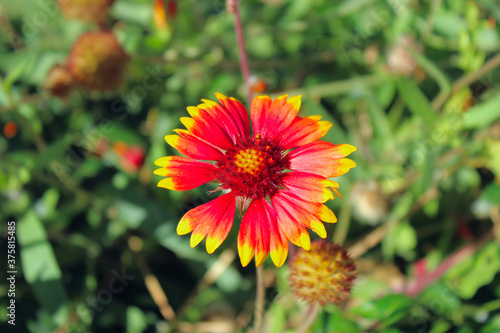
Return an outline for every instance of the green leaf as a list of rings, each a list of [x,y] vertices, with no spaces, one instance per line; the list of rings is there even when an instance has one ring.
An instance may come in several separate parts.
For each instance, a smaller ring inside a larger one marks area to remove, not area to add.
[[[309,12],[310,12],[311,7],[315,4],[313,0],[304,0],[300,1],[292,1],[286,12],[283,16],[282,21],[292,21],[297,20],[301,18]]]
[[[409,260],[413,259],[415,255],[414,251],[417,244],[417,236],[415,230],[407,221],[403,221],[391,230],[388,233],[382,242],[382,248],[385,258],[392,258],[395,253]]]
[[[60,195],[59,191],[55,188],[52,187],[47,190],[43,195],[41,205],[42,214],[42,218],[48,217],[52,217],[54,216],[57,204],[59,201]]]
[[[429,333],[443,333],[448,332],[451,327],[451,323],[448,322],[448,321],[441,319],[433,323],[432,329],[431,329]]]
[[[411,298],[405,295],[401,294],[392,294],[384,297],[380,299],[376,302],[376,306],[380,312],[380,320],[382,326],[388,326],[398,321],[405,315],[407,310],[413,302]]]
[[[366,319],[377,320],[380,318],[380,312],[374,302],[366,301],[356,306],[354,306],[350,309],[350,313],[360,316]]]
[[[35,167],[38,169],[46,167],[48,168],[53,165],[54,162],[61,162],[64,167],[71,169],[80,165],[82,160],[74,152],[66,151],[67,144],[65,138],[61,138],[56,141],[52,143],[45,149],[36,156],[34,161],[34,165],[30,165],[30,167]]]
[[[137,307],[131,306],[127,308],[126,318],[127,322],[127,333],[132,333],[143,332],[146,328],[148,324],[147,318],[145,314]]]
[[[485,326],[483,326],[480,332],[483,333],[495,333],[500,332],[500,314],[496,314]]]
[[[478,199],[479,200],[483,200],[489,204],[492,205],[500,205],[500,185],[492,183],[485,188]]]
[[[398,201],[395,206],[392,210],[389,216],[389,220],[394,219],[402,219],[409,211],[414,201],[414,194],[409,191],[407,191]]]
[[[399,78],[398,83],[398,89],[402,97],[406,103],[411,112],[420,117],[424,120],[427,125],[432,126],[434,125],[438,118],[437,114],[432,108],[428,100],[414,81],[410,79]]]
[[[367,107],[367,111],[370,117],[371,122],[375,133],[375,137],[382,141],[382,142],[388,149],[392,148],[393,143],[392,138],[393,135],[389,124],[388,119],[383,109],[379,106],[376,97],[369,93],[367,100],[368,104]]]
[[[469,299],[473,297],[479,288],[492,282],[494,277],[500,270],[500,246],[493,242],[488,244],[475,255],[468,258],[449,270],[445,277],[450,284],[455,286],[456,291],[461,298]]]
[[[487,140],[485,144],[487,152],[486,165],[496,176],[500,176],[500,154],[497,153],[500,151],[500,141]]]
[[[420,66],[436,81],[440,88],[439,94],[447,94],[451,92],[451,84],[449,80],[443,72],[439,68],[435,63],[428,59],[423,55],[410,49],[407,49],[415,59]]]
[[[467,111],[463,117],[463,129],[474,129],[483,128],[489,125],[500,118],[500,95],[492,98],[467,110]]]
[[[270,324],[270,332],[273,333],[282,333],[286,328],[286,310],[285,310],[283,305],[279,302],[274,302],[272,305],[270,311],[269,309],[270,314],[273,319]]]
[[[52,315],[55,323],[61,325],[66,322],[69,314],[66,304],[66,294],[61,279],[61,271],[58,264],[51,246],[47,239],[46,232],[43,225],[31,209],[18,223],[17,228],[17,232],[20,249],[20,254],[23,274],[25,279],[31,286],[42,308]]]
[[[427,151],[421,167],[420,167],[422,175],[415,185],[416,197],[422,196],[425,192],[431,188],[434,178],[434,174],[436,170],[436,154],[432,151]]]
[[[359,324],[343,315],[341,312],[336,312],[328,316],[328,321],[326,327],[328,328],[328,332],[334,333],[353,332],[362,332],[362,328]]]
[[[428,308],[439,315],[439,316],[457,321],[461,320],[462,315],[462,311],[461,309],[462,305],[461,301],[451,288],[439,281],[430,285],[422,291],[418,297],[419,304]],[[427,267],[433,267],[432,262]],[[433,260],[429,256],[428,259]]]
[[[350,312],[358,315],[364,318],[379,321],[381,327],[388,326],[396,322],[402,318],[412,303],[412,299],[406,295],[400,294],[391,294],[381,298],[374,302],[366,301],[357,306],[353,307]]]
[[[5,91],[9,91],[13,83],[19,79],[24,73],[26,69],[29,62],[29,59],[28,59],[18,63],[15,67],[11,69],[5,78],[3,82],[3,88]]]
[[[139,3],[131,1],[122,0],[115,3],[111,10],[110,14],[115,18],[126,22],[135,23],[140,25],[148,29],[153,16],[153,6],[149,3]]]

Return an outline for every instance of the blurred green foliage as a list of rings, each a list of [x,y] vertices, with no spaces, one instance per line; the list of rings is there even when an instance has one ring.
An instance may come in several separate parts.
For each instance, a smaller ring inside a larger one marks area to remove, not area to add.
[[[495,226],[500,229],[500,89],[499,82],[500,6],[497,0],[342,0],[250,0],[239,1],[251,71],[255,80],[264,82],[265,94],[303,94],[302,116],[319,114],[334,124],[324,140],[355,145],[360,150],[351,156],[359,166],[338,180],[343,197],[328,204],[340,219],[336,225],[327,225],[328,237],[355,250],[370,241],[362,237],[375,230],[380,237],[364,250],[356,252],[360,274],[348,304],[325,307],[309,332],[500,332],[500,257],[498,241],[488,237]],[[146,285],[144,275],[157,277],[178,317],[177,331],[207,332],[200,323],[226,322],[241,333],[251,326],[255,283],[253,267],[242,268],[237,259],[212,283],[204,274],[235,248],[237,227],[214,255],[208,255],[202,246],[190,249],[188,238],[175,235],[175,226],[184,212],[215,197],[207,186],[183,193],[156,189],[153,160],[175,153],[162,139],[180,125],[186,106],[195,105],[203,98],[212,99],[214,91],[245,100],[234,32],[234,17],[226,12],[223,0],[179,1],[176,16],[169,15],[167,31],[154,25],[153,4],[148,0],[116,0],[107,24],[131,58],[123,86],[111,94],[76,90],[64,101],[50,95],[43,87],[50,69],[57,64],[64,65],[73,44],[83,32],[98,29],[94,24],[64,19],[53,0],[19,0],[0,3],[0,122],[3,132],[0,138],[0,217],[3,235],[8,236],[6,221],[17,221],[16,332],[168,332],[173,324],[161,315]],[[287,268],[276,269],[266,261],[267,291],[266,332],[293,332],[307,312],[307,306],[294,298],[286,281]],[[478,245],[442,274],[444,278],[429,284],[417,295],[405,296],[405,287],[427,275],[466,244]],[[0,283],[0,327],[10,329],[6,310],[9,285],[4,278]],[[146,156],[131,168],[119,147],[132,147]],[[138,254],[129,243],[136,236],[142,241]],[[6,273],[6,252],[1,252],[2,276]]]

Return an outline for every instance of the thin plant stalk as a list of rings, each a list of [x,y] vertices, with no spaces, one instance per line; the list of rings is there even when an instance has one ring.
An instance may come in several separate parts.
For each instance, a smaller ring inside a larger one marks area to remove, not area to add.
[[[241,18],[239,12],[238,0],[227,0],[226,5],[228,12],[233,14],[235,18],[235,29],[237,40],[238,50],[240,62],[240,67],[242,72],[245,85],[247,93],[247,97],[248,107],[250,107],[253,98],[252,94],[253,95],[250,83],[250,73],[247,54],[246,52],[242,27]]]
[[[305,319],[302,323],[297,329],[297,333],[305,333],[314,323],[320,311],[320,304],[316,302],[312,305],[310,305]]]
[[[262,331],[263,315],[264,311],[265,291],[263,275],[263,269],[262,265],[257,267],[256,266],[257,285],[256,298],[254,316],[254,329],[255,333],[261,333]]]

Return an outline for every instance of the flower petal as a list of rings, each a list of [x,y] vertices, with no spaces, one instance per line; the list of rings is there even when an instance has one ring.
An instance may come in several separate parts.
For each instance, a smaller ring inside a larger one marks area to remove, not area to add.
[[[255,253],[255,260],[256,266],[260,266],[264,261],[271,250],[271,257],[276,266],[280,267],[286,259],[288,251],[288,244],[285,237],[279,230],[276,219],[276,213],[271,205],[263,198],[252,200],[242,220],[238,237],[238,250],[242,266],[247,266]]]
[[[181,191],[190,190],[215,179],[218,174],[217,168],[213,165],[205,162],[198,161],[188,157],[172,156],[156,159],[155,164],[163,168],[154,170],[154,174],[170,178],[162,179],[157,186],[173,190]]]
[[[208,253],[213,253],[226,238],[232,226],[234,218],[236,196],[232,193],[228,193],[209,202],[188,211],[181,219],[177,227],[177,234],[182,235],[192,232],[190,242],[191,248],[197,245],[202,241],[204,237],[208,235],[206,244]]]
[[[187,156],[195,159],[206,160],[216,160],[220,159],[223,155],[222,151],[208,143],[205,142],[199,138],[185,130],[173,130],[180,135],[169,135],[165,136],[165,139],[169,145],[176,149],[181,153]]]
[[[327,222],[336,222],[336,217],[330,209],[324,205],[319,203],[309,202],[286,190],[280,190],[271,200],[273,205],[278,213],[279,223],[280,227],[285,233],[286,227],[293,228],[293,224],[301,224],[305,227],[309,228],[317,233],[320,237],[325,238],[326,236],[326,231],[323,224],[320,220]],[[305,236],[299,235],[293,235],[293,242],[297,242],[294,244],[299,244],[297,238]],[[302,246],[302,240],[300,240],[300,246]],[[292,232],[293,230],[287,231]]]
[[[274,207],[277,213],[277,219],[279,228],[286,237],[290,241],[297,246],[302,247],[306,250],[309,250],[310,246],[310,238],[308,233],[304,224],[297,220],[296,216],[296,212],[290,210],[278,200],[274,196],[271,200]]]
[[[186,127],[189,132],[198,137],[206,141],[211,143],[215,146],[225,150],[230,149],[234,144],[230,136],[227,132],[226,129],[221,126],[214,117],[207,112],[196,107],[188,107],[187,109],[192,118],[182,116],[181,121]]]
[[[219,93],[215,93],[216,97],[220,102],[229,112],[236,125],[237,129],[241,138],[246,138],[250,137],[250,131],[249,116],[247,111],[244,105],[233,97],[227,97]]]
[[[286,149],[297,147],[316,141],[325,135],[332,126],[332,123],[325,121],[319,121],[322,116],[311,116],[306,118],[296,117],[296,118],[289,127],[284,130],[278,139],[278,142]]]
[[[257,96],[253,99],[250,110],[250,114],[253,132],[256,133],[261,133],[263,129],[268,111],[272,103],[272,99],[269,96],[263,95]]]
[[[197,106],[198,109],[205,112],[205,116],[210,116],[214,122],[224,130],[234,143],[239,139],[248,138],[250,133],[249,121],[248,120],[248,115],[244,106],[233,98],[229,98],[216,92],[216,96],[223,105],[221,105],[213,101],[202,99],[203,103]]]
[[[287,99],[287,95],[283,95],[272,101],[269,96],[258,96],[253,100],[250,113],[254,132],[254,135],[259,135],[266,139],[273,140],[285,129],[293,122],[299,111],[301,103],[301,96],[297,96]]]
[[[349,159],[343,158],[358,149],[353,146],[346,144],[335,145],[324,141],[316,141],[291,151],[288,155],[290,159],[290,169],[298,171],[316,174],[327,178],[332,177],[336,177],[344,174],[357,165],[355,162]]]
[[[219,220],[214,228],[209,231],[207,236],[206,243],[206,249],[209,254],[213,253],[222,243],[227,237],[231,229],[234,219],[235,209],[236,205],[235,204],[236,198],[237,197],[233,196],[233,200],[230,202],[229,207],[223,217]]]
[[[283,180],[283,185],[293,193],[307,201],[323,203],[330,199],[334,199],[334,194],[327,188],[337,188],[339,187],[338,183],[317,175],[309,173],[297,172],[289,172],[284,174]]]

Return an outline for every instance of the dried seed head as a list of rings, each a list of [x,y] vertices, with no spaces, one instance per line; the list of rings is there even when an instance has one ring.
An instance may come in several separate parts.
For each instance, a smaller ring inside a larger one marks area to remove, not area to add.
[[[416,61],[412,55],[409,50],[412,50],[418,53],[421,53],[421,48],[417,45],[412,37],[404,35],[400,37],[396,44],[393,45],[389,48],[387,56],[387,62],[390,69],[393,73],[399,74],[407,77],[413,74],[418,74],[418,66]]]
[[[383,221],[387,216],[389,208],[389,203],[387,195],[382,190],[378,182],[374,180],[363,182],[356,182],[352,188],[351,202],[352,203],[354,214],[359,221],[365,224],[372,225],[376,225]]]
[[[297,253],[292,259],[289,266],[290,270],[288,279],[290,283],[293,295],[311,304],[319,303],[323,306],[329,303],[338,303],[347,299],[356,276],[356,266],[344,249],[338,245],[323,240],[313,242],[309,251],[299,249]]]
[[[122,83],[126,65],[129,58],[116,39],[110,31],[101,31],[99,32],[91,32],[81,35],[74,45],[68,60],[68,68],[78,85],[91,90],[109,91],[116,89]]]
[[[89,22],[95,22],[101,24],[105,22],[108,16],[108,12],[115,0],[57,0],[60,9],[64,16],[69,19],[76,19],[83,20]]]
[[[64,100],[69,94],[73,86],[74,81],[73,77],[67,68],[63,66],[59,65],[55,65],[49,72],[46,80],[44,86],[51,94]]]

